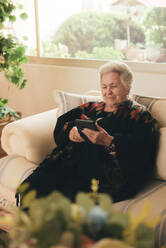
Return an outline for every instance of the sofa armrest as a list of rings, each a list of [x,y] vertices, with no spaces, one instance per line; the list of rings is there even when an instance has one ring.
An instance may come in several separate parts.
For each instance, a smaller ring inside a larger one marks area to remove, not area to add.
[[[35,164],[27,160],[19,155],[15,154],[12,154],[0,159],[0,185],[15,193],[18,186],[35,170],[38,165]]]
[[[2,148],[9,154],[17,154],[36,164],[38,164],[44,159],[47,154],[51,152],[54,147],[56,146],[54,140],[53,135],[53,131],[57,120],[58,112],[58,108],[49,111],[34,115],[12,122],[5,126],[2,132],[1,140]]]
[[[164,127],[159,129],[159,138],[157,154],[156,159],[156,177],[163,180],[166,180],[166,127]]]

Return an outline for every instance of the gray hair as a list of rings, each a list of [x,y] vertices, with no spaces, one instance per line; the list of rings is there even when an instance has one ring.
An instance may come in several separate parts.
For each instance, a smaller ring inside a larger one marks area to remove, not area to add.
[[[101,81],[103,74],[111,72],[117,72],[119,74],[121,82],[124,86],[125,88],[130,90],[131,88],[131,86],[134,80],[133,73],[127,64],[123,63],[124,62],[115,61],[111,61],[106,63],[99,68],[100,77],[100,81]]]

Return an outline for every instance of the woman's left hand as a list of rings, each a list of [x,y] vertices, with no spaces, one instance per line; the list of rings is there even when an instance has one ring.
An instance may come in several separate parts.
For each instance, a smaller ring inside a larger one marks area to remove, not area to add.
[[[98,131],[96,131],[86,128],[85,127],[82,131],[93,144],[96,144],[105,146],[109,147],[113,139],[113,136],[111,136],[101,127],[96,123],[96,128],[97,126]]]

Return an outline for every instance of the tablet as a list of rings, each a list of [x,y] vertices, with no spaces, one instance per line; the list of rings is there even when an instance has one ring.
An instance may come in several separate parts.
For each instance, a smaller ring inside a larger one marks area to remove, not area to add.
[[[81,130],[85,128],[91,129],[97,131],[99,130],[97,128],[94,121],[90,120],[88,120],[76,119],[75,122],[75,124],[79,131],[80,130]]]

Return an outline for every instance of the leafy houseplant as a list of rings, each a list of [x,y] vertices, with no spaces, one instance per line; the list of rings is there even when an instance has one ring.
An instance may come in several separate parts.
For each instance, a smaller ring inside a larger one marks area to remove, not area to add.
[[[2,119],[9,120],[10,116],[17,120],[18,118],[19,120],[19,114],[7,106],[6,103],[9,101],[6,99],[4,99],[0,97],[0,119]]]
[[[1,138],[2,131],[4,127],[4,126],[10,122],[14,119],[15,120],[19,119],[20,117],[19,113],[18,113],[7,106],[6,103],[9,101],[6,99],[4,99],[0,97],[0,140]],[[0,144],[0,157],[5,156],[3,155],[7,155],[6,154],[2,148]]]
[[[22,67],[21,69],[21,65],[28,62],[28,60],[26,56],[25,55],[26,48],[25,46],[21,45],[16,37],[10,34],[6,35],[1,32],[0,33],[0,72],[3,72],[5,77],[9,80],[8,81],[16,85],[19,89],[23,89],[25,87],[26,81],[24,78],[24,73]],[[7,21],[12,22],[16,21],[16,17],[13,13],[16,8],[18,8],[22,9],[23,7],[22,5],[18,5],[14,4],[12,0],[0,0],[0,28],[3,29],[5,24]],[[11,110],[6,106],[7,100],[8,99],[4,99],[0,98],[0,119],[6,118],[7,114],[12,116],[16,119],[18,118],[18,114],[15,112]],[[24,19],[27,17],[26,13],[21,13],[20,17]]]
[[[54,192],[46,197],[40,198],[39,199],[35,198],[36,192],[33,190],[28,193],[23,199],[23,205],[24,209],[15,208],[14,215],[4,216],[0,217],[0,223],[8,225],[9,229],[10,248],[58,248],[62,247],[67,248],[88,248],[86,247],[98,248],[152,248],[154,241],[154,227],[159,221],[158,217],[151,220],[148,219],[149,205],[146,204],[139,215],[135,217],[130,214],[126,214],[117,212],[113,209],[111,198],[107,195],[98,193],[98,180],[92,179],[92,192],[88,193],[78,192],[75,203],[73,203],[59,192]],[[24,184],[20,192],[25,190],[28,185]],[[0,240],[2,240],[1,233],[0,235]]]

